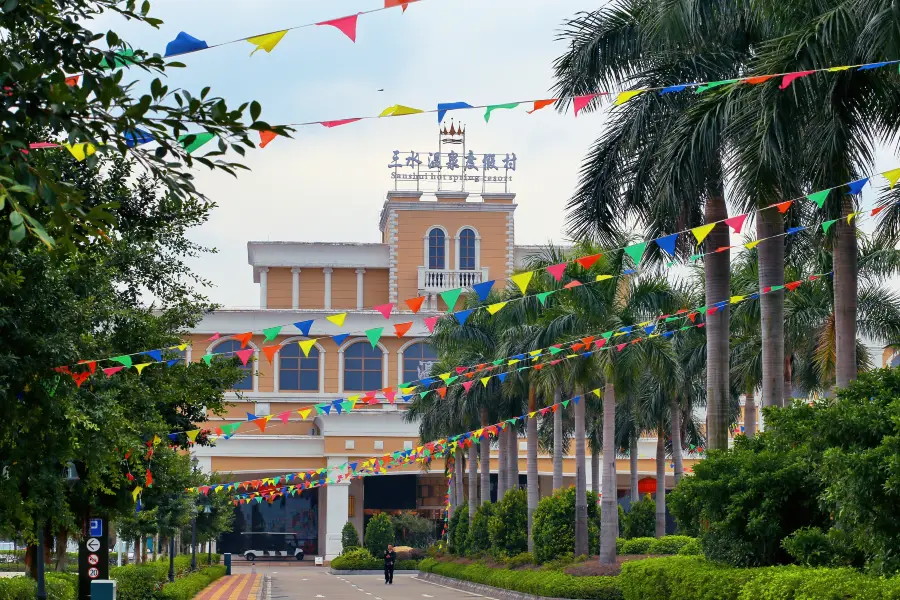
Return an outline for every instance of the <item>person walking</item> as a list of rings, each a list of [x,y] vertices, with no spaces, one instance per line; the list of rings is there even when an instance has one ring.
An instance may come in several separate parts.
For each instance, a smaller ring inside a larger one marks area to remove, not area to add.
[[[384,555],[384,568],[385,584],[392,584],[396,557],[396,553],[393,546],[389,544]]]

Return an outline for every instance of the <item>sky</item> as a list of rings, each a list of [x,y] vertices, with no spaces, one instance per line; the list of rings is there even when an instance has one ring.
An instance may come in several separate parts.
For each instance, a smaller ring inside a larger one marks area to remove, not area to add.
[[[393,103],[433,110],[439,102],[463,101],[477,105],[550,97],[553,61],[565,48],[555,38],[563,22],[580,11],[596,9],[602,2],[581,0],[420,0],[405,11],[392,9],[359,16],[356,44],[332,27],[313,27],[290,31],[269,55],[260,50],[251,57],[252,45],[244,41],[180,57],[186,68],[173,70],[167,84],[198,93],[206,85],[232,105],[256,99],[263,105],[262,119],[280,124],[378,114]],[[208,222],[192,234],[192,239],[219,251],[191,263],[198,274],[214,282],[208,297],[227,308],[258,307],[259,295],[247,258],[247,241],[380,242],[379,215],[387,192],[392,186],[388,166],[394,150],[436,152],[437,118],[432,114],[356,123],[333,129],[316,126],[299,128],[292,139],[278,138],[264,149],[249,152],[244,162],[252,170],[237,177],[197,169],[197,187],[218,205]],[[582,158],[602,130],[603,114],[561,115],[548,108],[529,116],[524,105],[513,111],[496,111],[486,125],[482,109],[449,114],[466,125],[468,146],[478,154],[515,152],[519,162],[510,191],[517,192],[516,237],[517,244],[565,243],[565,205],[575,185]],[[111,17],[100,20],[95,30],[113,29],[133,46],[159,53],[181,30],[212,44],[383,7],[382,0],[153,0],[150,15],[164,21],[159,30]]]

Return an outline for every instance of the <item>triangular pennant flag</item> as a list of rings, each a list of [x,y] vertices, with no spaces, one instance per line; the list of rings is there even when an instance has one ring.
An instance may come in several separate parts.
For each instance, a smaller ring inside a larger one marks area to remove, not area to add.
[[[126,367],[120,366],[116,367],[103,368],[102,370],[104,374],[108,377],[110,377],[115,374],[124,369]]]
[[[471,105],[465,102],[451,102],[447,103],[439,103],[437,106],[437,113],[438,123],[441,123],[447,112],[452,110],[467,109],[473,108]]]
[[[541,109],[551,105],[556,102],[556,99],[547,99],[543,100],[538,100],[534,101],[533,106],[533,110],[527,111],[527,114],[531,114]]]
[[[562,276],[564,272],[567,267],[567,263],[561,263],[547,267],[546,266],[546,271],[552,275],[557,282],[561,281]]]
[[[838,218],[833,220],[826,221],[821,224],[824,233],[827,233],[829,229],[832,225],[838,221]]]
[[[262,330],[265,337],[265,341],[268,342],[274,340],[278,336],[284,326],[280,326],[275,326],[268,328]]]
[[[463,382],[462,384],[467,394],[470,390],[470,389],[474,383],[474,381],[469,381],[467,382]]]
[[[629,256],[630,256],[635,266],[639,265],[645,250],[647,243],[646,241],[623,248],[625,252]]]
[[[265,432],[266,427],[271,416],[270,415],[263,417],[259,417],[253,421],[258,427],[261,432]]]
[[[596,263],[602,256],[602,254],[597,254],[581,257],[575,260],[577,263],[585,269],[588,269]]]
[[[268,361],[273,364],[275,355],[280,350],[281,346],[279,345],[275,345],[273,346],[264,346],[261,348]]]
[[[287,30],[280,31],[246,38],[246,41],[256,46],[252,53],[251,51],[251,57],[257,50],[264,50],[265,52],[270,53],[286,34]]]
[[[386,388],[381,391],[387,400],[388,399],[389,403],[394,404],[396,395],[396,392],[391,388]]]
[[[699,86],[695,89],[695,93],[699,94],[712,89],[722,86],[738,82],[738,79],[729,79],[727,80],[722,80],[710,82]]]
[[[299,346],[303,352],[305,357],[309,358],[309,353],[313,346],[316,344],[317,340],[315,339],[310,339],[308,340],[298,341]]]
[[[563,285],[564,289],[570,289],[584,285],[579,281],[577,280],[572,280],[564,286]]]
[[[129,368],[131,367],[133,363],[132,358],[129,354],[110,358],[110,360],[117,362]]]
[[[248,412],[247,415],[247,421],[253,421],[259,418],[261,418],[256,415]]]
[[[555,289],[554,291],[543,292],[537,294],[537,297],[543,307],[546,305],[546,301],[549,296],[555,293]]]
[[[248,332],[241,334],[233,336],[236,340],[241,341],[241,347],[244,348],[246,347],[252,337],[252,332]]]
[[[792,282],[786,283],[784,287],[788,289],[789,291],[793,291],[799,287],[803,282],[801,281],[796,281]]]
[[[492,304],[487,307],[488,312],[492,315],[496,314],[500,310],[505,306],[506,306],[507,302],[502,302],[498,303]]]
[[[377,305],[373,307],[376,311],[380,312],[386,319],[390,318],[391,313],[395,304],[391,303],[387,304]]]
[[[200,358],[209,366],[214,356],[213,354],[207,354],[203,356]]]
[[[473,285],[472,288],[478,296],[481,301],[486,301],[489,294],[495,282],[494,280],[490,280],[477,284]]]
[[[875,216],[877,215],[884,210],[885,206],[884,206],[873,208],[870,214],[871,216]]]
[[[332,339],[335,344],[339,346],[343,344],[345,340],[349,337],[350,334],[344,333],[343,334],[339,334],[335,335],[332,336]]]
[[[138,497],[142,490],[142,488],[140,487],[136,487],[132,492],[133,500],[134,502],[138,503]]]
[[[485,388],[486,388],[491,378],[489,375],[488,377],[484,377],[480,379],[480,380]]]
[[[278,415],[278,417],[282,422],[285,426],[286,424],[287,426],[291,412],[292,411],[284,411]]]
[[[675,257],[675,251],[678,235],[677,233],[655,239],[655,241],[659,247],[671,257]]]
[[[399,323],[394,325],[395,333],[398,338],[403,337],[410,329],[414,322],[407,322],[405,323]]]
[[[384,329],[382,326],[377,328],[373,328],[365,331],[365,333],[369,341],[373,348],[376,348]]]
[[[436,390],[443,400],[446,396],[447,392],[447,387],[441,387]]]
[[[807,227],[803,226],[799,226],[797,227],[792,227],[788,228],[787,232],[787,235],[791,235],[807,229]]]
[[[697,245],[701,244],[708,235],[713,229],[717,223],[710,223],[708,224],[691,229],[691,232],[697,240]]]
[[[486,107],[486,111],[484,117],[486,123],[489,122],[490,116],[493,111],[499,109],[512,109],[517,107],[521,103],[517,102],[512,103],[500,104],[494,105],[490,105]]]
[[[348,313],[342,313],[333,315],[326,317],[326,319],[339,327],[343,327],[347,314]]]
[[[339,405],[343,410],[347,412],[351,412],[355,406],[355,403],[347,400],[346,400],[339,402]]]
[[[757,246],[761,241],[762,240],[754,240],[743,245],[749,250],[751,250]]]
[[[138,364],[134,365],[134,367],[137,371],[139,375],[142,373],[143,369],[150,365],[154,363],[146,363]]]
[[[737,215],[725,220],[725,224],[732,228],[733,232],[736,234],[740,234],[742,230],[745,221],[749,214],[743,214],[741,215]]]
[[[154,136],[150,133],[141,129],[137,128],[132,131],[126,131],[123,135],[126,142],[126,147],[131,148],[154,141]]]
[[[782,81],[779,88],[783,90],[787,88],[795,80],[817,72],[814,70],[808,70],[806,71],[795,72],[793,73],[789,73],[783,76]]]
[[[529,271],[521,273],[511,276],[511,280],[517,285],[523,295],[526,293],[527,287],[531,280],[534,274],[534,271]]]
[[[897,182],[900,178],[900,168],[899,168],[886,171],[881,174],[888,180],[890,189],[893,189]]]
[[[189,439],[192,443],[196,441],[196,439],[201,430],[200,429],[196,429],[196,430],[187,431],[186,434]]]
[[[859,214],[858,212],[852,212],[847,215],[847,223],[849,224],[851,223],[853,218]]]
[[[324,121],[318,122],[322,125],[328,128],[332,128],[351,123],[361,120],[361,118],[347,118],[345,119],[336,120],[328,121]]]
[[[848,193],[852,195],[856,195],[860,193],[865,185],[869,181],[868,177],[848,183],[847,185],[849,189]]]
[[[784,214],[789,209],[793,202],[793,200],[789,200],[781,203],[776,204],[775,206],[780,213]]]
[[[96,151],[96,145],[89,143],[77,143],[75,144],[64,144],[64,146],[73,156],[78,162],[84,161],[89,156],[93,155]]]
[[[459,297],[462,292],[462,288],[458,288],[454,289],[448,290],[440,294],[441,299],[443,300],[447,307],[447,312],[453,312],[456,304]]]
[[[186,134],[179,136],[178,141],[184,148],[187,154],[191,154],[215,138],[215,134],[207,132],[196,133]]]
[[[396,104],[385,108],[379,115],[379,117],[400,116],[423,113],[423,110],[402,105]]]
[[[311,412],[311,409],[303,409],[297,411],[301,418],[301,419],[306,420]]]
[[[464,325],[469,316],[474,312],[474,309],[470,309],[466,310],[460,311],[454,313],[454,315],[460,324],[460,325]]]
[[[591,101],[600,94],[591,94],[576,96],[573,100],[574,116],[577,117],[579,112],[585,108]]]
[[[763,83],[777,76],[775,75],[764,75],[762,76],[758,76],[746,78],[741,80],[742,83],[746,83],[751,85],[755,85]]]
[[[406,300],[405,303],[410,309],[414,313],[418,313],[422,306],[425,299],[424,295],[423,297],[419,297]]]
[[[571,400],[566,400],[561,403],[563,407],[563,408],[567,408],[570,401]]]
[[[501,383],[505,382],[506,379],[508,375],[508,373],[503,372],[505,373],[499,373],[497,376],[497,377],[501,382]]]
[[[679,84],[675,85],[666,87],[659,92],[660,95],[664,95],[666,94],[679,92],[685,90],[690,84]]]
[[[249,359],[255,351],[251,348],[243,350],[237,351],[236,350],[235,354],[240,360],[242,364],[246,366]]]
[[[261,149],[266,147],[270,142],[276,138],[278,134],[273,131],[266,130],[266,131],[259,131],[260,138],[260,142],[259,146]]]
[[[817,206],[821,209],[831,190],[830,189],[826,189],[807,195],[807,199],[817,204]]]
[[[153,350],[143,353],[150,357],[155,361],[158,362],[162,361],[162,352],[159,350]]]
[[[615,101],[615,105],[619,105],[623,104],[634,97],[644,92],[646,90],[632,90],[628,91],[624,91],[619,93]]]
[[[424,322],[430,333],[434,333],[434,329],[439,317],[435,316],[424,319]]]
[[[164,57],[168,58],[172,56],[189,53],[201,50],[208,49],[207,43],[192,36],[182,31],[177,35],[175,39],[167,44]]]
[[[219,332],[215,333],[206,340],[207,341],[214,341],[220,338],[221,336]]]

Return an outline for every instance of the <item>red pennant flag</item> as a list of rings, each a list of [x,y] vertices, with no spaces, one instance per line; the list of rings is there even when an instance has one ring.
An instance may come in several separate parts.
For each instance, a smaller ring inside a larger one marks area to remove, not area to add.
[[[799,287],[802,283],[802,281],[793,281],[795,282],[786,283],[785,286],[788,290],[793,291]]]
[[[581,343],[576,343],[571,346],[571,351],[573,352],[577,352],[582,349],[585,345]]]
[[[410,329],[414,322],[407,322],[405,323],[399,323],[394,325],[396,336],[399,338],[403,337]]]
[[[527,114],[531,114],[556,102],[558,99],[546,99],[544,100],[540,100],[534,101],[533,110],[527,111]]]
[[[64,366],[62,367],[58,367],[54,368],[54,370],[60,373],[67,374],[71,374],[70,368],[68,366]]]
[[[474,383],[473,381],[468,381],[470,382],[463,382],[462,384],[465,389],[465,390],[467,393],[471,390],[470,389]]]
[[[740,234],[742,230],[743,226],[748,214],[741,214],[743,215],[738,215],[725,220],[725,224],[732,228],[733,232],[736,234]]]
[[[276,353],[280,350],[281,346],[279,345],[275,345],[273,346],[263,346],[262,350],[265,355],[270,363],[274,364],[274,357]]]
[[[718,308],[719,307],[711,307],[713,308],[708,308],[706,312],[707,315],[711,315],[717,312]]]
[[[764,76],[759,76],[747,78],[742,80],[743,83],[754,85],[763,83],[777,76],[775,75],[762,75]]]
[[[570,289],[584,285],[579,281],[577,280],[572,280],[564,286],[564,289]]]
[[[696,317],[699,313],[695,312],[688,314],[688,318],[692,321],[690,322],[694,322]]]
[[[717,253],[719,253],[727,251],[731,249],[733,247],[731,246],[721,246],[714,251]]]
[[[264,417],[260,417],[252,421],[256,424],[260,430],[260,432],[265,432],[266,426],[269,420]]]
[[[75,382],[79,389],[86,379],[90,377],[91,373],[88,371],[83,371],[85,372],[71,374],[71,376]]]
[[[884,205],[880,207],[877,207],[871,211],[871,216],[875,216],[885,209]]]
[[[317,23],[315,25],[324,26],[332,26],[336,28],[346,35],[351,41],[356,42],[356,32],[358,15],[352,15]]]
[[[783,214],[789,209],[793,202],[793,200],[788,200],[790,201],[783,202],[775,205],[775,206],[779,212]]]
[[[244,348],[246,347],[252,337],[252,332],[247,332],[242,334],[233,336],[236,340],[241,341],[241,347]]]
[[[596,339],[596,336],[590,336],[586,337],[581,339],[583,340],[581,340],[585,347],[586,348],[590,346],[592,342]]]
[[[410,309],[414,313],[418,313],[422,306],[426,298],[424,297],[419,297],[406,300],[405,303]]]
[[[116,367],[111,367],[102,369],[104,373],[107,377],[110,377],[115,374],[124,369],[124,366],[118,366]]]
[[[402,11],[405,12],[409,4],[418,0],[385,0],[384,8],[390,8],[398,6],[402,6]]]
[[[819,279],[819,276],[813,275],[812,275],[808,277],[809,282],[810,281],[814,281]]]
[[[394,306],[393,302],[388,304],[385,304],[374,306],[373,309],[379,312],[387,319],[389,318]]]
[[[361,118],[347,118],[345,119],[336,120],[328,121],[324,121],[318,122],[322,125],[328,128],[332,128],[355,122],[361,120]]]
[[[556,281],[561,281],[561,278],[567,266],[567,263],[562,263],[553,265],[546,268],[546,271],[554,277]]]
[[[627,343],[623,343],[616,346],[617,350],[617,351],[621,352],[628,344]]]
[[[390,403],[393,404],[396,396],[396,392],[391,388],[384,388],[382,391],[383,395],[387,398]]]
[[[579,112],[587,106],[590,102],[592,100],[601,94],[586,94],[588,95],[576,96],[573,100],[574,114],[577,119],[577,117]]]
[[[65,79],[65,83],[69,86],[76,86],[78,83],[81,75],[75,75],[68,77]]]
[[[433,333],[436,324],[439,318],[438,316],[435,316],[424,319],[424,321],[429,331],[429,332]]]
[[[541,370],[545,365],[541,363],[537,364],[536,364],[532,367],[536,370]]]
[[[586,256],[578,258],[575,262],[576,262],[584,268],[589,269],[603,254],[596,254],[594,255]]]
[[[259,131],[260,139],[260,148],[265,148],[271,141],[277,137],[276,133],[272,131]]]
[[[816,72],[815,70],[808,70],[787,74],[783,76],[782,82],[779,87],[783,90],[787,88],[793,81],[799,78],[812,74]]]
[[[441,387],[436,390],[442,399],[446,398],[447,391],[447,387]]]
[[[248,361],[253,353],[252,347],[247,349],[234,352],[240,359],[242,364],[246,366]]]
[[[153,484],[153,479],[151,471],[148,468],[146,472],[145,483],[145,487],[151,487]]]
[[[454,368],[457,374],[461,374],[465,372],[467,369],[467,367],[462,366],[458,366]]]

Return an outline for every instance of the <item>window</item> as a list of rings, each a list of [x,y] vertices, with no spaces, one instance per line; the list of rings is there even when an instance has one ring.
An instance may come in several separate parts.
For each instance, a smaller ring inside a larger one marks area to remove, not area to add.
[[[350,450],[355,449],[355,440],[345,440],[345,449]]]
[[[459,244],[459,270],[476,270],[476,237],[475,232],[471,229],[467,228],[460,231]]]
[[[437,359],[436,353],[429,344],[423,342],[416,343],[406,348],[403,355],[403,378],[404,382],[409,382],[419,380],[428,377],[432,365]]]
[[[308,358],[304,356],[298,344],[290,342],[279,351],[279,391],[319,391],[319,349],[314,346],[310,349]]]
[[[446,268],[445,263],[445,243],[446,237],[443,231],[437,228],[430,229],[428,237],[428,269],[438,269],[442,270]]]
[[[252,390],[253,386],[253,363],[249,360],[246,365],[241,365],[238,359],[237,363],[240,369],[245,372],[245,377],[234,385],[232,389],[245,391]],[[226,340],[215,347],[212,351],[213,354],[222,355],[228,355],[236,358],[234,352],[242,350],[240,342],[236,340]]]
[[[403,444],[404,446],[404,450],[411,450],[413,446],[411,445],[414,443],[410,440],[406,440]]]
[[[380,440],[376,440],[375,442],[374,440],[374,450],[379,450],[379,451],[384,449],[384,442]]]
[[[379,348],[373,348],[369,343],[361,342],[349,346],[344,353],[344,391],[369,391],[381,389],[383,385],[383,351]]]
[[[259,415],[267,415],[271,414],[270,404],[268,403],[256,402],[254,410],[254,414]]]

